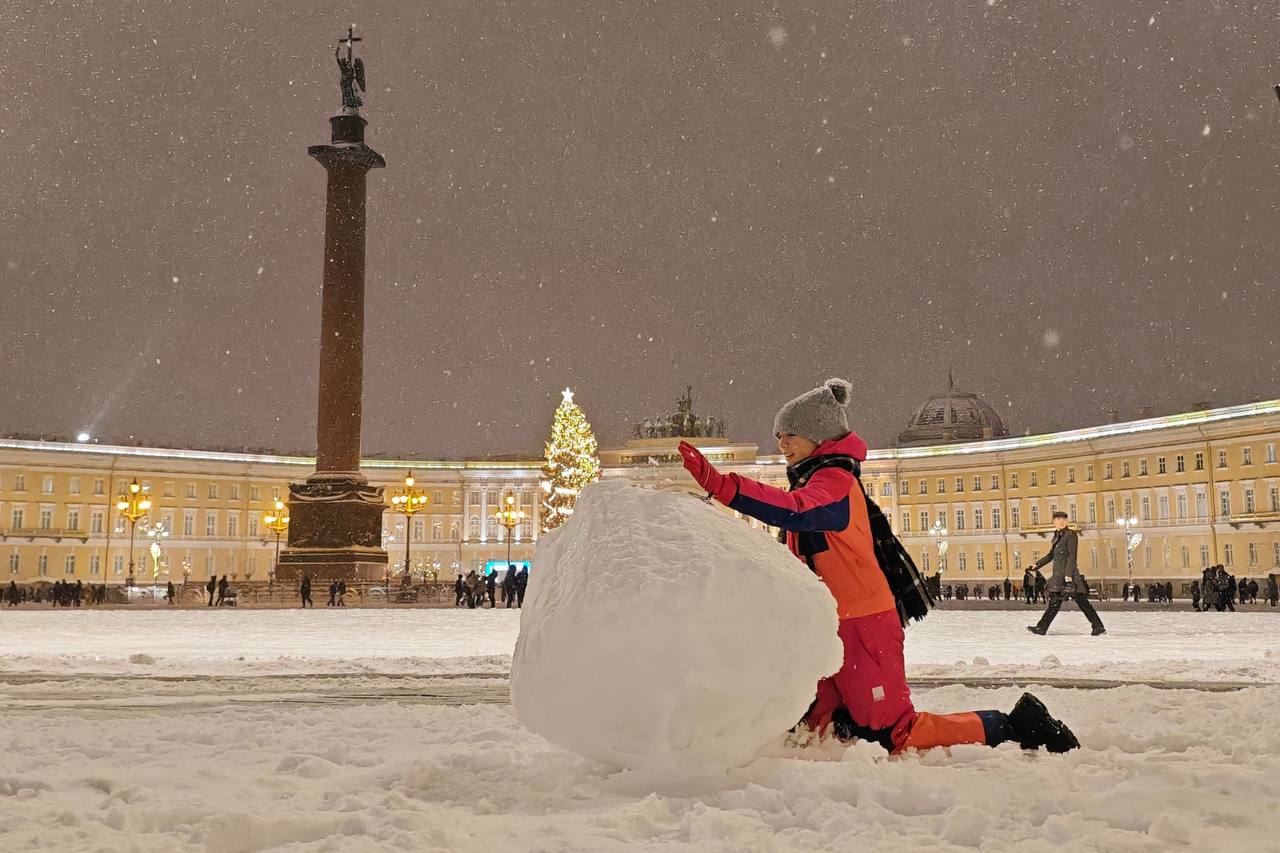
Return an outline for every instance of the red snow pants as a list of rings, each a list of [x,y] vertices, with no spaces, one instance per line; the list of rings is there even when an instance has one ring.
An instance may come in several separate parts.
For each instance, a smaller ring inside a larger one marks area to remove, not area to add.
[[[998,734],[1004,726],[1004,714],[992,711],[970,712],[942,715],[915,711],[905,676],[903,649],[904,635],[896,610],[840,620],[838,634],[844,646],[844,664],[837,674],[819,681],[815,701],[804,722],[811,729],[822,733],[830,725],[833,713],[843,706],[863,733],[891,743],[893,752],[969,743],[994,745],[1004,738]]]

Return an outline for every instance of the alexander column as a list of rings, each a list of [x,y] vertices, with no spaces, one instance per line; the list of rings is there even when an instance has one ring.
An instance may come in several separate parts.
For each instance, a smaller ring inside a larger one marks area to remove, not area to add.
[[[327,181],[318,404],[316,471],[303,483],[290,484],[288,548],[280,555],[279,578],[293,581],[307,574],[314,580],[382,578],[388,557],[381,543],[383,504],[381,487],[371,487],[360,471],[364,316],[364,269],[366,234],[366,176],[369,169],[386,167],[384,159],[364,143],[365,120],[358,111],[363,102],[357,93],[366,89],[363,60],[354,57],[354,44],[360,42],[351,28],[334,53],[340,70],[342,109],[330,118],[331,144],[308,147],[308,153],[326,169]]]

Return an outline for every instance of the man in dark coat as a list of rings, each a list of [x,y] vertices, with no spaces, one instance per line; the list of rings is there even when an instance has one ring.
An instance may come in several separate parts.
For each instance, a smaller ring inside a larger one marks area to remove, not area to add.
[[[1004,598],[1005,601],[1009,601],[1012,595],[1013,585],[1009,577],[1007,575],[1003,582]]]
[[[225,601],[229,585],[229,583],[226,575],[224,574],[218,581],[217,586],[218,598],[215,606],[223,606]]]
[[[496,576],[496,570],[490,570],[485,579],[485,587],[486,593],[491,609],[496,608],[496,589],[497,585]]]
[[[462,576],[459,572],[456,578],[454,587],[455,593],[455,608],[462,605],[467,596],[467,589]]]
[[[314,608],[311,592],[311,580],[309,574],[303,576],[300,586],[300,591],[301,605],[304,609],[309,605]]]
[[[1052,562],[1052,575],[1045,585],[1049,600],[1046,610],[1037,625],[1027,627],[1030,632],[1040,635],[1046,634],[1060,608],[1064,598],[1071,598],[1085,615],[1092,627],[1092,635],[1097,636],[1105,633],[1105,628],[1089,600],[1077,567],[1078,534],[1068,527],[1068,514],[1062,511],[1054,511],[1053,516],[1055,532],[1049,552],[1035,563],[1036,570]]]
[[[211,575],[205,587],[208,594],[208,602],[207,606],[212,607],[214,604],[214,596],[217,585],[217,581],[216,577]]]
[[[521,568],[517,574],[516,579],[517,607],[522,608],[525,595],[528,583],[529,573],[528,566]]]
[[[1196,580],[1191,582],[1191,587],[1190,592],[1194,611],[1200,611],[1201,592],[1200,581]]]
[[[1277,602],[1280,597],[1280,584],[1275,573],[1270,573],[1267,577],[1265,585],[1265,593],[1269,606],[1273,607],[1277,606]]]

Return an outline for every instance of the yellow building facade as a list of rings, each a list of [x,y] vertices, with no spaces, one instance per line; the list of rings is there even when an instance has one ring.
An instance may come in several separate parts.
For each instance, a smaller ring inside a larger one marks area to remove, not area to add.
[[[1205,565],[1222,563],[1236,576],[1261,576],[1280,569],[1280,399],[1042,435],[873,450],[863,468],[863,481],[926,575],[942,570],[944,583],[988,583],[1021,576],[1022,569],[1048,550],[1053,510],[1064,509],[1081,529],[1080,568],[1093,582],[1106,582],[1113,592],[1129,575],[1126,531],[1119,520],[1130,517],[1142,539],[1132,551],[1133,577],[1140,580],[1192,580]],[[0,440],[0,579],[29,583],[40,579],[120,584],[129,576],[131,523],[116,510],[117,498],[136,478],[152,505],[132,532],[134,576],[139,583],[189,580],[202,583],[212,575],[266,581],[273,568],[275,537],[261,522],[276,496],[288,496],[287,483],[304,479],[315,463],[310,458],[56,442]],[[411,469],[430,504],[409,523],[391,511],[385,516],[384,537],[394,570],[404,570],[404,535],[409,534],[411,572],[443,579],[507,559],[506,534],[494,518],[507,494],[514,494],[528,521],[512,533],[512,559],[530,560],[537,537],[536,522],[541,460],[489,462],[372,459],[362,464],[370,483],[394,488]],[[665,488],[695,490],[672,455],[676,440],[641,439],[601,453],[603,476]],[[750,444],[706,438],[693,440],[722,468],[786,487],[783,460]]]

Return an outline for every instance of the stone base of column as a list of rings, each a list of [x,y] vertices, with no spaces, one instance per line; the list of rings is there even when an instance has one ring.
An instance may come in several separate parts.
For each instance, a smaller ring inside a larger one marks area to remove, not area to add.
[[[382,488],[369,486],[363,476],[355,472],[345,475],[327,472],[314,475],[304,483],[290,484],[288,547],[281,551],[276,577],[279,581],[297,581],[307,574],[314,580],[379,580],[385,576],[389,559],[381,541],[384,506]]]

